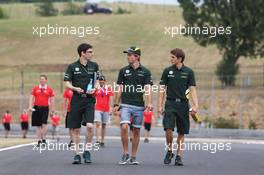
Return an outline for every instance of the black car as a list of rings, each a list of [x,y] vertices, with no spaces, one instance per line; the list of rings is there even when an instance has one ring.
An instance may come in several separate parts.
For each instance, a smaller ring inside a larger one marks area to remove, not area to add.
[[[94,3],[87,3],[84,8],[84,13],[89,14],[99,13],[108,14],[112,14],[112,10],[108,8],[102,8],[98,7],[98,4]]]

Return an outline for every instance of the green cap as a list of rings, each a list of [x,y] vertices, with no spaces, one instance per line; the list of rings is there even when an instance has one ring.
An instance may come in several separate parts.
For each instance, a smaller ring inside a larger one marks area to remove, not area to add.
[[[135,46],[133,46],[129,47],[126,51],[123,51],[123,53],[128,53],[136,55],[141,56],[141,52],[140,48],[139,48]]]

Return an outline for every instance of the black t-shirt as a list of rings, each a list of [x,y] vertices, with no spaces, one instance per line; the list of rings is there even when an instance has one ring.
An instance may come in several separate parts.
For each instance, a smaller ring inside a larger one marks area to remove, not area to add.
[[[144,96],[143,98],[144,90],[144,86],[147,85],[152,85],[151,73],[148,69],[141,65],[136,69],[135,69],[130,65],[127,66],[122,68],[119,72],[117,83],[117,84],[122,85],[123,85],[123,88],[121,98],[121,103],[126,104],[138,106],[144,106]]]
[[[186,99],[185,91],[191,86],[196,86],[195,78],[193,70],[184,65],[179,69],[174,65],[171,66],[166,68],[165,68],[162,75],[160,82],[160,85],[166,85],[166,87],[167,97],[171,98],[175,98]]]
[[[96,62],[88,61],[88,62],[85,66],[80,63],[80,60],[77,60],[77,61],[69,65],[64,76],[64,81],[70,81],[74,87],[79,87],[86,91],[86,89],[91,80],[93,83],[93,85],[98,77],[99,66],[98,65]],[[76,93],[75,91],[74,93]]]

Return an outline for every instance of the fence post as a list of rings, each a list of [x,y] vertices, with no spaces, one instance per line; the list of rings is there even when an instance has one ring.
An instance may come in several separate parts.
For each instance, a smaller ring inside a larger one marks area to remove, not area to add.
[[[63,71],[60,71],[60,92],[63,93],[63,80],[64,76],[63,75]]]
[[[20,112],[23,110],[24,106],[23,107],[24,102],[23,104],[24,96],[24,71],[23,70],[20,72],[21,76],[21,80],[20,95]]]
[[[242,112],[243,108],[242,104],[243,100],[243,96],[242,98],[243,93],[243,89],[242,76],[238,76],[240,77],[240,84],[239,99],[239,129],[243,129],[243,118],[242,114],[243,116],[243,110]]]

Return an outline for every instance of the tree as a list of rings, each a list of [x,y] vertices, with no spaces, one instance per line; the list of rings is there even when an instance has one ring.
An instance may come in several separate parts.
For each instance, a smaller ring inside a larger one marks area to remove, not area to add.
[[[66,7],[62,12],[63,15],[76,15],[83,14],[83,8],[72,2],[71,1],[73,0],[69,1],[66,5]]]
[[[2,8],[0,6],[0,19],[7,19],[8,17]]]
[[[53,1],[51,0],[42,0],[42,3],[37,5],[39,7],[36,9],[36,13],[40,15],[41,16],[57,16],[58,14],[58,10],[54,8],[53,3]]]
[[[208,32],[204,34],[190,34],[193,39],[201,46],[206,46],[211,44],[215,44],[223,55],[223,58],[220,62],[217,67],[216,73],[222,83],[227,86],[231,86],[235,85],[235,76],[239,71],[239,66],[237,62],[240,57],[247,57],[254,58],[263,57],[264,53],[264,0],[258,0],[252,1],[248,0],[179,0],[180,5],[183,9],[183,17],[188,26],[211,29],[216,26],[218,34],[214,37]],[[231,31],[228,34],[228,26]]]

